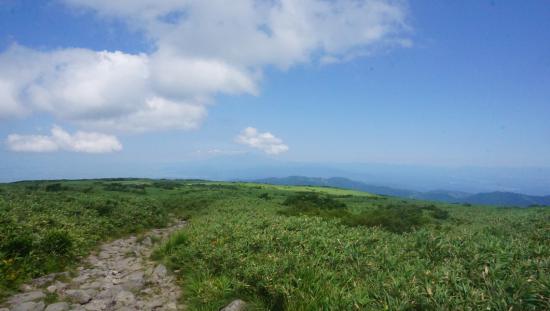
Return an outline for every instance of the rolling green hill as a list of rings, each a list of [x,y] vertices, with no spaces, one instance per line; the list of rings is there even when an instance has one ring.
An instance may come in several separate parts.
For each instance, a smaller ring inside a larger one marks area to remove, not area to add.
[[[300,176],[291,176],[283,178],[269,178],[253,180],[253,182],[265,184],[284,185],[291,185],[298,186],[303,185],[312,186],[331,187],[357,190],[383,195],[403,197],[409,197],[414,196],[416,192],[407,190],[388,187],[371,185],[341,177],[324,178],[320,178]]]
[[[424,202],[329,187],[291,186],[180,180],[110,179],[74,181],[34,181],[0,185],[0,298],[16,290],[23,281],[52,272],[73,269],[81,258],[103,241],[166,225],[173,219],[188,219],[188,224],[154,252],[154,258],[165,263],[174,273],[183,289],[185,302],[191,310],[217,310],[236,298],[246,300],[251,310],[548,310],[550,306],[550,248],[549,241],[550,209],[540,208],[523,209],[457,205]]]
[[[473,194],[456,191],[438,190],[434,191],[422,192],[372,185],[340,177],[326,178],[317,178],[298,176],[291,176],[283,178],[269,178],[254,180],[254,182],[260,183],[280,185],[304,185],[343,188],[369,192],[381,195],[395,196],[404,198],[451,203],[464,203],[486,205],[527,207],[535,205],[538,206],[550,206],[550,196],[533,196],[509,192],[493,192]]]

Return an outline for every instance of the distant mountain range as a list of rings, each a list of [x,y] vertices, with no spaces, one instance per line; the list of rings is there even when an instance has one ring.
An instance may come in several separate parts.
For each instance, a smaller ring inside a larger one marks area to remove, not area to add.
[[[290,176],[282,178],[266,178],[253,180],[253,182],[278,185],[325,186],[363,191],[381,195],[393,196],[414,199],[452,203],[465,203],[485,205],[512,206],[525,207],[537,205],[542,206],[550,206],[550,196],[534,196],[510,192],[495,192],[479,193],[475,194],[463,192],[442,190],[437,190],[425,192],[421,192],[382,186],[372,185],[362,182],[340,177],[324,178],[297,176]]]

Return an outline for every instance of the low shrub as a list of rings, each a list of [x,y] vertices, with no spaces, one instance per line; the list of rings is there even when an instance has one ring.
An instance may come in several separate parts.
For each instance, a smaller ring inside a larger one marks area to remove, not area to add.
[[[59,192],[67,189],[64,187],[60,184],[62,183],[54,183],[45,186],[45,191],[50,192]]]
[[[271,195],[270,197],[269,193],[264,193],[266,192],[262,193],[257,197],[264,200],[271,200]]]
[[[32,236],[28,233],[18,233],[11,236],[6,236],[3,240],[0,246],[0,252],[3,253],[4,257],[11,258],[24,257],[30,254],[33,249],[34,241]]]
[[[289,216],[297,216],[302,215],[315,216],[327,219],[340,219],[342,224],[349,226],[356,226],[379,227],[385,230],[395,233],[400,233],[409,232],[413,230],[432,223],[436,220],[443,220],[449,218],[449,213],[445,210],[439,208],[434,205],[418,206],[411,204],[405,204],[398,202],[394,204],[384,205],[364,211],[358,214],[350,212],[345,203],[338,201],[331,196],[316,194],[318,193],[301,193],[288,197],[282,204],[288,207],[279,213]]]
[[[74,254],[74,250],[73,248],[74,244],[68,232],[62,230],[54,229],[52,230],[48,230],[40,241],[40,244],[38,248],[44,255],[49,256],[67,258],[71,258]]]
[[[294,195],[288,196],[283,203],[283,205],[291,207],[297,210],[301,210],[305,211],[311,209],[332,209],[345,208],[346,204],[336,200],[332,197],[328,195],[320,194],[312,192],[301,192]]]
[[[120,203],[120,201],[112,199],[108,199],[102,200],[104,199],[96,200],[91,200],[87,203],[86,203],[85,207],[89,209],[94,210],[98,213],[99,216],[107,216],[111,215],[116,208],[117,208]]]
[[[430,216],[436,219],[441,220],[445,220],[449,218],[449,212],[446,210],[444,210],[432,204],[430,205],[422,206],[421,209],[427,211],[429,211]]]
[[[173,190],[178,188],[182,185],[180,182],[167,180],[159,180],[161,181],[156,181],[152,183],[152,187],[168,190]]]
[[[125,192],[137,194],[146,194],[146,185],[142,184],[127,184],[112,182],[114,183],[108,183],[103,186],[104,190],[107,191]]]
[[[404,206],[397,206],[392,205],[388,206],[382,207],[373,210],[364,212],[358,215],[350,215],[343,220],[344,225],[357,226],[380,227],[391,232],[398,233],[408,232],[425,225],[431,223],[431,219],[423,214],[423,209]]]

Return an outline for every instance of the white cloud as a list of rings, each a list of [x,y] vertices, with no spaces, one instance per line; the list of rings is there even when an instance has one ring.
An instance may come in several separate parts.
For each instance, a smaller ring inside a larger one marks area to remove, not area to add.
[[[251,94],[257,94],[257,88],[255,78],[248,72],[223,61],[212,59],[185,57],[162,51],[160,51],[152,55],[151,60],[151,66],[152,74],[151,81],[156,91],[167,96],[175,98],[189,98],[204,97],[215,93],[236,94],[246,93]]]
[[[248,66],[275,65],[282,67],[288,67],[294,64],[311,60],[316,53],[319,58],[324,55],[343,56],[357,49],[364,49],[376,44],[400,43],[394,39],[402,39],[402,33],[409,29],[406,23],[407,9],[405,1],[383,0],[242,0],[232,1],[230,5],[224,0],[171,0],[167,1],[147,0],[124,0],[120,1],[100,0],[63,0],[74,7],[90,9],[102,15],[121,19],[133,27],[141,30],[161,48],[168,48],[172,51],[185,56],[200,56],[205,58],[223,60],[230,63]]]
[[[50,51],[38,51],[15,45],[0,54],[0,117],[20,117],[37,112],[46,112],[61,120],[103,131],[135,131],[139,132],[172,129],[197,129],[207,114],[207,108],[217,94],[258,94],[263,71],[267,66],[275,66],[284,70],[301,63],[337,63],[368,54],[381,47],[410,45],[410,41],[403,35],[407,33],[407,9],[404,2],[391,0],[242,0],[228,2],[223,0],[117,0],[63,0],[68,6],[94,12],[103,18],[124,21],[129,27],[141,31],[152,44],[152,53],[132,54],[119,51],[94,51],[86,49],[69,48]]]
[[[153,97],[146,100],[145,105],[128,114],[115,117],[100,119],[92,119],[81,122],[85,127],[100,128],[116,131],[135,132],[144,132],[158,130],[165,130],[174,129],[189,130],[198,128],[202,120],[207,116],[207,111],[204,106],[191,103],[171,101],[160,97]]]
[[[48,66],[37,79],[30,82],[26,91],[29,98],[29,103],[43,110],[48,111],[61,117],[74,120],[99,119],[120,116],[131,112],[143,104],[143,99],[148,96],[147,84],[148,72],[147,62],[148,58],[144,55],[132,55],[119,52],[94,52],[83,50],[65,50],[49,54],[49,62]]]
[[[50,152],[62,150],[67,151],[89,153],[108,153],[122,150],[122,145],[115,136],[99,133],[78,131],[74,134],[70,134],[58,126],[54,126],[51,130],[51,135],[29,135],[9,134],[6,143],[10,151],[21,152]]]
[[[170,129],[193,129],[198,127],[206,115],[206,106],[207,100],[195,95],[200,94],[202,90],[187,88],[188,96],[175,96],[177,100],[170,100],[162,96],[155,89],[150,77],[149,57],[143,54],[133,55],[120,52],[96,52],[79,49],[68,49],[46,53],[38,52],[16,45],[0,55],[0,80],[0,114],[22,115],[26,111],[45,111],[62,120],[67,120],[86,127],[110,131],[128,131],[140,132]],[[191,74],[186,80],[196,79]],[[182,82],[182,77],[171,77]],[[29,67],[26,60],[31,62]]]
[[[50,152],[59,150],[58,144],[50,136],[34,135],[26,135],[10,134],[8,137],[6,142],[8,147],[11,151],[22,152]]]
[[[251,127],[247,127],[237,136],[236,141],[237,143],[247,145],[253,148],[259,149],[268,154],[275,155],[288,151],[289,147],[283,143],[281,139],[276,137],[269,132],[260,133],[256,128]]]
[[[26,114],[26,109],[18,104],[13,84],[9,81],[7,81],[0,79],[0,117],[4,116],[7,117],[14,117],[21,116]]]

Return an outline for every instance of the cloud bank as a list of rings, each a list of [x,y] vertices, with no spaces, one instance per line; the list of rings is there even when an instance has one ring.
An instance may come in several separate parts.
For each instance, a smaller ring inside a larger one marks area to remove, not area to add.
[[[115,136],[92,132],[88,132],[78,131],[74,134],[70,134],[58,126],[54,126],[51,130],[51,135],[47,136],[43,135],[28,135],[10,134],[7,139],[6,144],[11,151],[20,152],[34,152],[38,153],[43,152],[66,151],[88,153],[108,153],[122,150],[122,145]]]
[[[257,95],[265,67],[274,67],[284,70],[303,63],[335,63],[366,54],[381,48],[411,45],[405,37],[407,30],[407,7],[402,1],[382,0],[241,0],[228,2],[220,0],[207,1],[201,0],[61,0],[69,7],[94,12],[104,20],[112,19],[126,23],[129,27],[142,33],[153,45],[150,53],[132,54],[121,51],[95,51],[87,49],[69,48],[50,51],[38,51],[15,44],[0,54],[0,118],[24,117],[34,113],[48,113],[60,120],[70,122],[79,126],[107,131],[142,132],[174,129],[189,130],[198,128],[207,115],[207,108],[218,94],[238,95],[243,94]]]
[[[256,128],[251,127],[247,127],[237,136],[236,141],[237,143],[247,145],[253,148],[259,149],[267,154],[274,155],[280,154],[285,152],[289,150],[289,147],[283,143],[281,139],[276,137],[269,132],[260,133]]]

